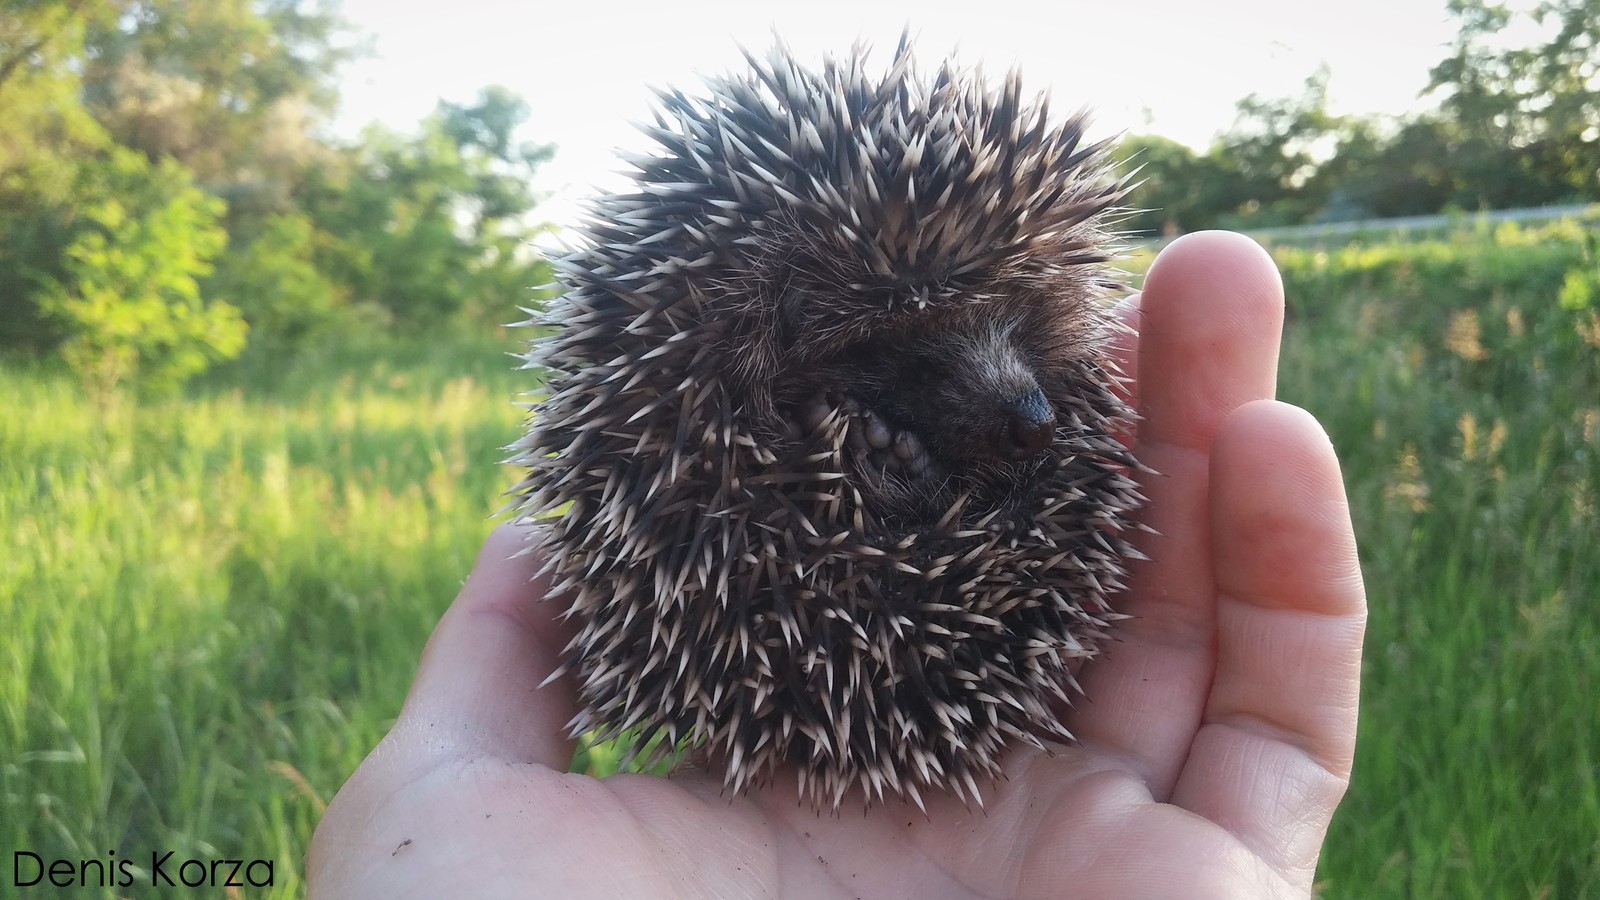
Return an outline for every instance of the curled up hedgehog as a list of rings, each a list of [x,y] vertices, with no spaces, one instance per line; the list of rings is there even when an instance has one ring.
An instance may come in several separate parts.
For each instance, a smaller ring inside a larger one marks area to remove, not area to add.
[[[862,50],[811,71],[780,48],[742,74],[710,80],[703,96],[661,91],[651,154],[632,157],[632,187],[594,201],[580,246],[556,262],[563,295],[533,322],[554,329],[526,357],[548,380],[514,458],[529,470],[513,501],[521,519],[541,518],[555,597],[578,623],[562,670],[576,681],[582,705],[570,732],[629,737],[636,748],[700,747],[735,792],[793,777],[803,803],[835,809],[859,788],[863,804],[947,789],[975,801],[1008,745],[1071,740],[1057,713],[1078,689],[1069,666],[1102,645],[1132,549],[1123,537],[1142,499],[1128,473],[1136,462],[1116,437],[1132,415],[1113,390],[1119,376],[1107,356],[1112,294],[1105,215],[1123,193],[1102,144],[1085,142],[1083,115],[1052,125],[1042,97],[1030,103],[1013,74],[998,91],[950,64],[925,79],[903,41],[880,78],[867,74]]]

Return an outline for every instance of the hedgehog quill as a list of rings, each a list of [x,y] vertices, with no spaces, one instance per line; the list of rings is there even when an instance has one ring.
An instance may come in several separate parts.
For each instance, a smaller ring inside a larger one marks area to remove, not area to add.
[[[742,73],[709,80],[702,94],[660,91],[651,153],[631,158],[632,187],[593,201],[580,246],[556,261],[562,295],[531,322],[550,329],[525,358],[548,379],[514,459],[529,469],[513,500],[521,519],[543,518],[553,596],[578,623],[562,669],[576,681],[582,706],[569,731],[631,737],[635,751],[701,747],[735,793],[792,777],[801,802],[837,810],[849,794],[868,804],[944,790],[976,803],[1008,746],[1072,740],[1050,705],[1079,693],[1068,665],[1104,644],[1132,549],[1125,537],[1142,499],[1128,473],[1137,463],[1115,436],[1130,420],[1106,348],[1112,332],[1109,214],[1123,192],[1102,144],[1086,142],[1082,114],[1052,125],[1044,99],[1025,96],[1015,73],[994,90],[977,74],[947,64],[924,78],[903,41],[881,76],[869,75],[863,49],[809,70],[780,47]]]

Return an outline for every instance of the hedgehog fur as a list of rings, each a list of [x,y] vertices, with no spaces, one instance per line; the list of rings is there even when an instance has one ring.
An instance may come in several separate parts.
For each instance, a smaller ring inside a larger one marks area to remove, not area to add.
[[[594,200],[579,246],[555,262],[563,294],[532,322],[550,328],[526,358],[547,380],[514,460],[529,468],[513,502],[521,519],[542,518],[552,591],[577,623],[564,665],[581,694],[571,734],[628,735],[635,750],[701,747],[735,793],[793,776],[803,803],[835,809],[859,788],[864,804],[946,790],[976,801],[1007,746],[1072,740],[1056,715],[1078,690],[1070,666],[1102,645],[1131,550],[1123,535],[1142,500],[1128,472],[1136,463],[1116,437],[1129,420],[1105,346],[1112,331],[1107,214],[1123,192],[1102,144],[1085,142],[1083,114],[1052,125],[1043,96],[1030,102],[1014,73],[997,89],[950,63],[924,79],[903,40],[881,77],[868,75],[863,49],[808,70],[781,46],[743,73],[709,80],[704,95],[660,91],[651,154],[631,157],[632,187]]]

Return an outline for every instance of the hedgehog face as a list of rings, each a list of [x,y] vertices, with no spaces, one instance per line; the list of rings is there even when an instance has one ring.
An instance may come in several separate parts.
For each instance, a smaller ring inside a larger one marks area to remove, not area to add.
[[[863,340],[807,368],[809,390],[787,410],[790,437],[826,439],[822,427],[837,410],[844,423],[844,454],[863,492],[880,517],[914,529],[936,522],[963,492],[971,498],[969,513],[980,515],[1022,502],[1055,460],[1058,423],[1055,398],[1073,382],[1073,372],[1041,330],[1030,330],[1019,317],[968,315],[908,334],[890,333]],[[1070,447],[1072,435],[1064,433],[1063,440]]]

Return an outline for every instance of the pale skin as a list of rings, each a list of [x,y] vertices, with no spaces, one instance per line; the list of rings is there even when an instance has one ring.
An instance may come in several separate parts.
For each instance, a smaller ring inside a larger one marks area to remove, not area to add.
[[[1139,296],[1120,309],[1139,331],[1119,348],[1142,419],[1134,439],[1138,458],[1161,474],[1142,477],[1150,504],[1144,519],[1161,534],[1141,541],[1152,561],[1136,567],[1115,645],[1081,672],[1086,696],[1064,719],[1081,744],[1048,754],[1019,748],[1004,761],[1007,780],[984,786],[984,808],[924,792],[928,811],[895,801],[863,812],[850,796],[837,816],[799,806],[791,777],[744,797],[727,796],[715,775],[687,770],[665,779],[631,774],[599,780],[566,772],[574,747],[561,728],[574,711],[574,687],[567,679],[541,687],[568,635],[535,577],[536,556],[513,557],[528,535],[506,526],[492,534],[466,584],[427,644],[414,685],[395,726],[334,799],[311,844],[308,875],[312,898],[1044,898],[1306,898],[1332,814],[1348,784],[1355,738],[1360,655],[1366,608],[1349,513],[1333,448],[1313,417],[1273,397],[1283,312],[1282,288],[1269,257],[1242,236],[1207,232],[1182,238],[1163,251]]]

